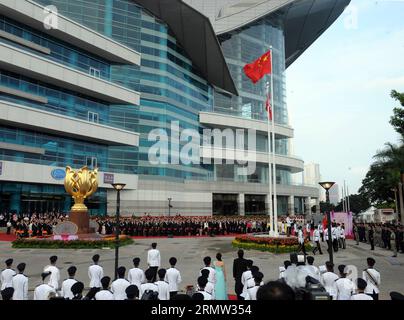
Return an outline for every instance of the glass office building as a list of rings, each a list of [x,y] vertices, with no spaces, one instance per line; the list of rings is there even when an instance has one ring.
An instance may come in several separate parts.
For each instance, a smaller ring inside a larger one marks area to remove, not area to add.
[[[229,1],[197,1],[85,0],[52,0],[20,1],[4,0],[0,16],[0,44],[4,53],[0,58],[0,102],[9,112],[0,113],[0,193],[3,210],[20,211],[68,211],[70,200],[63,190],[63,179],[54,174],[67,165],[77,168],[86,165],[100,168],[100,189],[88,204],[93,214],[113,213],[115,195],[109,184],[113,181],[127,182],[127,187],[122,194],[122,214],[167,214],[168,198],[172,198],[173,212],[185,215],[236,214],[253,214],[266,213],[268,209],[268,150],[265,103],[267,78],[253,85],[241,68],[273,47],[274,100],[275,109],[278,198],[278,212],[283,213],[294,211],[305,214],[310,198],[318,198],[318,188],[292,185],[291,174],[303,171],[304,161],[291,155],[289,144],[294,132],[289,123],[286,101],[285,69],[291,63],[337,18],[349,1],[327,1],[327,6],[317,1],[309,8],[307,0],[285,1],[284,5],[272,8],[274,1],[262,1],[267,5],[260,16],[254,16],[248,7],[241,11]],[[150,133],[158,129],[167,133],[169,137],[180,135],[185,129],[201,132],[208,128],[257,129],[256,146],[257,160],[255,173],[245,176],[237,175],[237,164],[227,164],[225,160],[202,164],[175,162],[170,151],[183,149],[189,140],[170,140],[167,163],[151,164],[148,153],[156,141],[151,141]],[[27,63],[19,65],[9,59],[15,52]],[[21,112],[32,115],[33,123],[23,119],[16,120]],[[38,174],[15,174],[15,170],[31,170],[38,170]],[[42,70],[30,70],[29,63],[42,63]],[[58,24],[50,28],[43,23],[52,17]],[[296,40],[292,35],[298,29],[302,36]],[[314,22],[302,24],[303,19]],[[40,178],[39,172],[48,176]]]

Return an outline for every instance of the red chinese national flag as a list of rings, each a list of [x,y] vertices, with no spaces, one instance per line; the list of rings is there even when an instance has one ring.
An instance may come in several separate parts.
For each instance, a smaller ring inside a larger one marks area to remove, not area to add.
[[[271,51],[268,51],[268,52],[261,56],[260,58],[253,62],[249,64],[245,65],[243,69],[247,77],[251,79],[251,80],[254,84],[260,80],[265,74],[269,74],[272,73],[271,64]]]

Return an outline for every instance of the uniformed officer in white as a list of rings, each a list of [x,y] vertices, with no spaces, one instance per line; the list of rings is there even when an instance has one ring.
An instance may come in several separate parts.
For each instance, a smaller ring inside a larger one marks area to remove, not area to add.
[[[314,231],[313,234],[313,240],[315,244],[315,246],[312,252],[313,252],[314,256],[318,250],[321,255],[323,254],[321,249],[320,238],[320,231],[318,230],[318,226],[316,226]]]
[[[342,247],[342,249],[346,249],[346,242],[345,227],[343,223],[340,228],[340,236]]]
[[[150,269],[153,273],[153,282],[157,281],[156,280],[157,272],[161,264],[161,258],[159,250],[156,249],[157,245],[157,243],[152,243],[151,247],[152,247],[148,252],[147,259],[147,263]]]
[[[205,287],[208,282],[208,281],[205,277],[201,276],[199,276],[197,281],[198,283],[198,290],[197,292],[202,294],[204,296],[204,300],[212,300],[212,295],[205,291]]]
[[[319,223],[318,226],[319,234],[320,232],[321,241],[324,242],[324,228],[322,223]]]
[[[92,288],[100,288],[102,287],[101,283],[101,279],[102,279],[104,275],[103,268],[98,264],[99,262],[100,256],[97,254],[92,257],[93,263],[93,265],[89,266],[88,270],[88,274],[90,281],[89,287]]]
[[[319,268],[318,268],[313,264],[314,262],[314,257],[310,256],[308,256],[307,259],[307,263],[308,263],[305,267],[307,271],[307,274],[317,280],[320,281],[320,273]]]
[[[12,287],[12,280],[16,272],[12,269],[13,259],[7,259],[5,262],[6,266],[6,270],[5,268],[1,273],[0,277],[1,283],[1,290],[4,290],[5,288]]]
[[[380,291],[379,289],[381,282],[381,277],[379,272],[375,269],[374,268],[375,263],[375,259],[371,258],[367,258],[367,260],[368,268],[363,271],[362,278],[367,282],[367,286],[364,292],[365,293],[371,296],[372,296],[373,300],[378,300]]]
[[[109,290],[109,286],[111,279],[110,277],[106,276],[101,279],[102,290],[96,293],[95,298],[95,300],[114,300],[114,296],[112,292]]]
[[[37,286],[34,291],[34,300],[49,300],[50,294],[56,294],[56,289],[52,286],[51,286],[47,283],[45,283],[45,281],[51,274],[51,272],[47,271],[48,272],[43,272],[41,275],[43,283]]]
[[[338,275],[333,272],[334,265],[331,262],[327,261],[326,264],[327,272],[326,272],[321,275],[321,279],[320,281],[321,283],[332,298],[335,301],[337,297],[337,293],[336,280],[339,279]]]
[[[122,266],[117,269],[117,271],[118,279],[112,282],[111,287],[111,292],[112,292],[114,296],[114,300],[125,300],[127,297],[126,293],[126,289],[130,284],[130,282],[125,279],[125,276],[126,268]]]
[[[337,300],[351,300],[352,293],[353,295],[355,291],[355,286],[353,282],[350,279],[346,278],[347,274],[347,267],[344,265],[339,265],[338,268],[340,274],[340,278],[335,281],[336,286],[337,290]]]
[[[139,291],[139,295],[140,299],[142,298],[143,294],[147,291],[153,291],[158,292],[158,288],[156,284],[154,283],[153,278],[154,274],[153,270],[149,269],[148,268],[145,272],[145,276],[147,281],[148,282],[141,285]]]
[[[51,272],[48,284],[51,286],[56,290],[60,289],[59,288],[60,276],[60,271],[56,266],[57,258],[58,260],[57,256],[51,256],[49,259],[51,264],[47,266],[44,268],[44,272]]]
[[[213,283],[209,281],[210,269],[206,268],[202,268],[200,272],[200,276],[201,276],[205,277],[208,281],[204,289],[204,291],[208,293],[212,296],[212,300],[215,300],[215,287],[214,283]]]
[[[178,290],[178,286],[182,281],[180,271],[175,267],[178,260],[174,257],[170,257],[169,262],[171,267],[167,270],[165,278],[165,281],[167,281],[169,285],[170,295],[170,299],[177,294]]]
[[[360,278],[358,278],[357,281],[357,293],[352,295],[351,298],[351,300],[373,300],[373,298],[369,295],[364,293],[364,291],[367,285],[367,283],[364,279]]]
[[[253,261],[251,260],[247,260],[247,270],[243,272],[241,278],[241,282],[243,286],[243,290],[240,296],[244,298],[244,300],[247,295],[247,284],[249,280],[253,278],[252,274],[251,269],[253,265]]]
[[[12,285],[14,289],[13,298],[13,300],[28,300],[28,277],[27,277],[23,274],[25,270],[26,265],[25,263],[21,263],[17,265],[18,274],[15,275],[12,280]]]
[[[212,283],[214,286],[216,283],[216,271],[215,269],[211,267],[211,257],[208,256],[203,259],[205,266],[205,267],[200,270],[206,269],[209,270],[208,282]],[[201,273],[200,274],[201,276]]]
[[[166,269],[162,269],[164,268],[158,270],[158,275],[159,279],[155,284],[157,285],[158,289],[158,299],[161,300],[170,300],[170,290],[168,282],[167,282],[164,280],[166,275]]]
[[[257,300],[256,295],[258,290],[263,283],[263,275],[261,272],[258,272],[254,273],[254,285],[247,288],[247,294],[245,300]]]
[[[302,228],[302,226],[299,226],[298,229],[298,239],[299,247],[297,251],[298,252],[303,251],[304,256],[305,255],[307,254],[305,249],[304,240],[304,234]]]
[[[71,288],[77,281],[76,279],[75,281],[75,276],[77,269],[75,266],[70,266],[67,270],[69,276],[70,277],[62,282],[61,291],[61,296],[65,298],[66,299],[72,299],[74,298],[74,294],[72,293]]]
[[[138,290],[140,290],[141,283],[142,284],[146,282],[146,280],[145,275],[143,270],[139,268],[140,260],[140,258],[136,257],[133,260],[134,268],[130,269],[128,273],[128,281],[132,284],[137,286]]]

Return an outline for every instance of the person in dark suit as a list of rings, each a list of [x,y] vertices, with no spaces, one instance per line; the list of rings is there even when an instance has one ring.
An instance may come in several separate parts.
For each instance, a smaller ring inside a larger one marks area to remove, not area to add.
[[[243,272],[247,271],[247,261],[244,257],[244,251],[240,249],[237,254],[238,254],[238,258],[234,259],[233,266],[233,277],[235,280],[235,291],[237,295],[237,299],[240,300],[244,300],[244,298],[240,296],[243,290],[243,285],[241,281],[241,279]]]

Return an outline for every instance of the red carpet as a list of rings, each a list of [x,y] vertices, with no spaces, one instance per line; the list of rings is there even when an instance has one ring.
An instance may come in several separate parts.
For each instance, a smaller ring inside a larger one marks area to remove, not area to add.
[[[0,241],[8,241],[10,242],[15,240],[16,238],[17,237],[13,234],[8,235],[5,233],[0,233]]]
[[[160,239],[166,239],[169,237],[165,236],[151,236],[147,237],[143,236],[133,236],[132,239],[151,239],[155,238]],[[204,235],[202,236],[173,236],[173,238],[212,238],[212,237]],[[229,234],[227,235],[217,235],[214,237],[235,237],[239,234]]]

